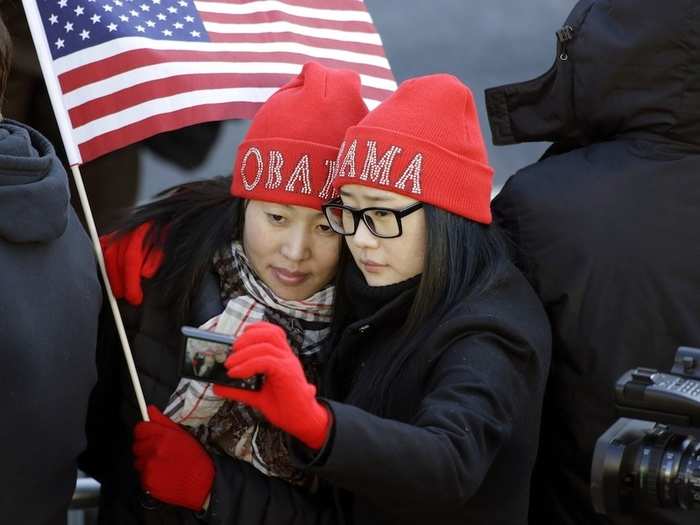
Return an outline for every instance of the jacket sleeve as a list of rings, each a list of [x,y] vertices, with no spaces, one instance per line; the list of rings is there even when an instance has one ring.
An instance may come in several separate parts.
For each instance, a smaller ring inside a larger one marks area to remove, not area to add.
[[[533,401],[532,392],[540,378],[533,347],[518,335],[518,331],[495,318],[487,316],[481,319],[470,318],[467,332],[464,321],[456,318],[440,326],[440,339],[445,348],[432,370],[422,403],[410,424],[378,417],[353,406],[334,402],[329,403],[334,415],[333,442],[324,463],[308,468],[337,487],[345,489],[383,509],[400,509],[424,515],[459,509],[475,494],[504,442],[511,436],[514,419]]]
[[[125,431],[120,425],[120,420],[118,416],[122,388],[120,374],[124,357],[109,303],[104,301],[100,315],[96,353],[97,381],[90,395],[86,423],[87,447],[78,460],[79,468],[102,483],[107,473],[111,470],[115,447],[120,437]],[[120,307],[128,331],[134,325],[130,322],[139,315],[138,310],[121,302]]]
[[[512,418],[531,398],[527,393],[532,347],[518,335],[518,330],[492,317],[463,319],[459,316],[441,325],[433,343],[442,349],[440,358],[432,364],[427,383],[420,385],[426,393],[413,420],[408,424],[377,417],[351,406],[329,401],[334,417],[333,435],[322,460],[308,467],[333,485],[384,508],[420,509],[422,514],[446,506],[461,506],[476,491],[504,441],[512,432]],[[309,494],[280,480],[266,477],[248,464],[225,457],[216,457],[216,473],[207,521],[213,525],[326,525],[347,523],[351,515],[341,492],[323,490],[317,494]],[[110,352],[111,357],[124,359],[118,350]],[[104,439],[109,439],[109,430],[103,428]],[[97,413],[106,416],[115,414],[111,411]]]
[[[207,524],[214,525],[338,525],[345,523],[340,508],[334,503],[332,491],[324,490],[312,494],[276,478],[266,476],[245,462],[225,456],[214,456],[216,471],[207,517]]]

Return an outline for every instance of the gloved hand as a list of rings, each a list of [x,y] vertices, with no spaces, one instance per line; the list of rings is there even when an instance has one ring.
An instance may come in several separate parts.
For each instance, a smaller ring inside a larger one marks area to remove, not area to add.
[[[115,297],[119,299],[123,298],[131,304],[137,306],[143,302],[143,293],[141,285],[141,278],[150,278],[155,275],[162,263],[164,255],[163,251],[150,243],[145,243],[146,238],[153,225],[152,222],[145,222],[130,232],[118,237],[114,234],[101,236],[100,241],[103,252],[107,274]]]
[[[300,362],[288,344],[284,330],[278,326],[265,322],[259,322],[248,327],[234,343],[231,354],[224,363],[230,378],[244,378],[263,373],[266,378],[260,391],[250,391],[218,385],[214,385],[213,390],[216,395],[244,403],[259,410],[269,422],[297,438],[311,448],[318,450],[325,443],[331,423],[330,415],[328,409],[316,400],[316,388],[308,383]]]
[[[133,451],[135,459],[135,467],[139,472],[142,486],[155,498],[164,502],[198,511],[202,510],[204,504],[211,491],[215,471],[213,462],[199,442],[190,434],[164,415],[154,405],[148,405],[148,411],[150,422],[140,421],[134,429]]]

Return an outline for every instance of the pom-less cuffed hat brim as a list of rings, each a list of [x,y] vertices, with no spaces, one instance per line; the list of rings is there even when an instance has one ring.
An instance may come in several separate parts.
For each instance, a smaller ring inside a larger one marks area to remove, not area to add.
[[[330,199],[334,190],[332,186],[333,168],[339,148],[316,143],[278,138],[245,141],[238,147],[241,154],[237,156],[232,184],[232,194],[242,197],[283,204],[303,206],[320,210],[321,204]]]
[[[437,144],[398,132],[374,127],[354,126],[348,130],[340,155],[342,159],[338,164],[338,178],[334,184],[338,188],[346,184],[362,184],[402,194],[420,201],[431,204],[475,221],[488,224],[492,221],[490,206],[493,170],[489,165],[465,156],[455,154]],[[347,161],[344,167],[345,154],[354,147],[354,177]],[[386,152],[390,152],[385,162],[391,162],[389,169],[377,167]],[[391,155],[390,148],[400,148],[400,152]],[[374,153],[376,160],[369,158]]]

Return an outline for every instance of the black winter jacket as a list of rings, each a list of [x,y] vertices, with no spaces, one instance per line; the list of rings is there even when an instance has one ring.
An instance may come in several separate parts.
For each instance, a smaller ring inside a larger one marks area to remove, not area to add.
[[[553,328],[553,361],[545,402],[542,437],[533,493],[531,523],[575,524],[614,523],[697,523],[697,513],[651,513],[610,520],[594,515],[589,494],[591,459],[596,440],[615,420],[614,383],[623,372],[638,365],[669,371],[678,345],[700,346],[700,51],[700,4],[695,0],[660,2],[653,0],[580,1],[567,19],[554,67],[537,80],[490,89],[486,95],[494,143],[507,144],[529,141],[555,142],[542,159],[512,176],[494,202],[494,215],[519,247],[519,263],[544,304]]]
[[[384,406],[384,417],[378,417],[358,407],[338,401],[328,401],[335,422],[327,446],[318,456],[303,463],[323,480],[325,489],[315,496],[304,495],[279,481],[259,476],[249,466],[234,462],[222,467],[220,480],[228,479],[227,485],[214,485],[212,499],[218,510],[209,515],[210,524],[267,525],[310,524],[354,524],[358,525],[431,523],[444,525],[469,523],[526,524],[531,472],[536,454],[542,397],[549,364],[550,334],[543,309],[526,281],[514,267],[505,261],[500,269],[500,285],[477,297],[457,305],[436,324],[427,327],[411,341],[417,354],[391,388],[396,395]],[[342,376],[356,377],[345,399],[366,388],[362,369],[371,363],[373,352],[384,350],[404,322],[415,292],[409,289],[368,317],[353,322],[343,332],[338,345],[333,349],[334,355],[360,353],[362,357],[347,361],[355,363],[355,369],[342,369]],[[306,458],[300,446],[296,447],[300,462]]]
[[[111,313],[106,305],[102,313],[98,346],[98,382],[91,396],[88,417],[88,450],[81,456],[81,467],[101,483],[99,523],[117,525],[198,523],[195,513],[159,503],[154,510],[148,510],[150,502],[143,495],[131,452],[133,427],[141,417]],[[144,282],[144,302],[136,308],[120,300],[120,308],[146,403],[156,405],[163,411],[179,381],[179,357],[183,342],[179,326],[171,309],[162,304],[160,295],[151,283]],[[223,307],[219,294],[218,279],[212,272],[205,277],[193,303],[188,324],[198,326],[222,311]]]
[[[101,293],[92,246],[70,205],[66,174],[51,145],[42,135],[27,126],[5,119],[0,124],[0,353],[2,357],[0,411],[3,415],[0,434],[0,522],[21,525],[64,525],[76,480],[76,458],[86,445],[84,428],[90,390],[95,383],[96,373],[94,361]]]

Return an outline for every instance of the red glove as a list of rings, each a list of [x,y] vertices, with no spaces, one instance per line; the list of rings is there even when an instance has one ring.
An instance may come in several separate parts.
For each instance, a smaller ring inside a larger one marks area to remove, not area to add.
[[[162,263],[164,255],[163,251],[151,243],[146,244],[145,240],[152,226],[152,222],[146,222],[124,235],[111,234],[100,237],[107,273],[115,298],[123,298],[132,305],[140,305],[144,299],[141,284],[141,278],[150,278],[154,276]]]
[[[134,429],[133,451],[135,459],[135,467],[139,472],[142,486],[154,497],[164,502],[198,511],[202,510],[204,504],[211,491],[215,471],[213,462],[207,453],[195,438],[164,415],[154,405],[148,405],[148,411],[150,422],[140,421]]]
[[[225,362],[229,377],[236,378],[244,378],[259,374],[266,375],[261,391],[250,391],[229,387],[214,385],[213,390],[216,395],[240,402],[253,407],[260,411],[270,423],[299,439],[312,449],[320,450],[325,442],[331,423],[330,415],[328,409],[316,400],[316,388],[308,383],[300,362],[289,346],[284,330],[277,326],[263,321],[249,326],[235,342],[231,354]]]

